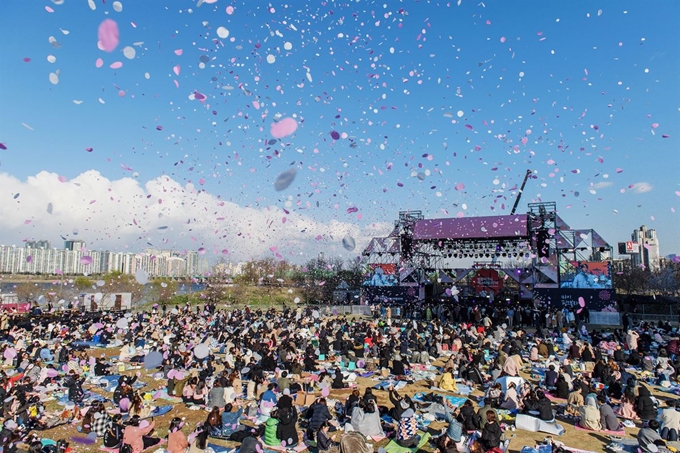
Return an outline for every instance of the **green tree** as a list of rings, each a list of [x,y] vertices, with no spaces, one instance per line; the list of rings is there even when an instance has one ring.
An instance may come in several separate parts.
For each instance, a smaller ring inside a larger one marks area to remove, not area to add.
[[[82,291],[88,290],[92,290],[93,288],[94,282],[89,278],[85,276],[79,276],[74,279],[73,284],[74,288],[75,288]]]
[[[149,299],[155,302],[161,303],[170,301],[176,293],[178,288],[178,284],[176,280],[166,277],[154,278],[149,284]]]

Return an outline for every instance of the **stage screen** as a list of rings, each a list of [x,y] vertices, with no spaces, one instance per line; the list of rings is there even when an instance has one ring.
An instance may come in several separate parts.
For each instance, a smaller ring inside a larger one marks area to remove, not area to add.
[[[396,266],[395,264],[369,264],[369,272],[367,277],[362,284],[363,286],[378,287],[391,287],[397,285]]]
[[[612,289],[612,284],[611,271],[609,262],[575,261],[562,257],[560,264],[560,288],[583,289],[591,289],[595,290],[604,289]]]
[[[586,307],[591,311],[599,311],[614,312],[618,311],[616,301],[616,295],[613,289],[602,289],[598,291],[575,289],[547,288],[536,288],[533,292],[534,299],[540,302],[543,306],[560,309],[565,308],[574,309],[579,311]]]

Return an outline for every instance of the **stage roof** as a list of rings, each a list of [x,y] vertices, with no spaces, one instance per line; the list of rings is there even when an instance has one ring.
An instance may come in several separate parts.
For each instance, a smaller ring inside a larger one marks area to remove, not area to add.
[[[527,214],[519,215],[490,216],[482,217],[429,219],[416,221],[413,237],[416,240],[425,240],[450,239],[455,240],[527,238],[529,236]]]

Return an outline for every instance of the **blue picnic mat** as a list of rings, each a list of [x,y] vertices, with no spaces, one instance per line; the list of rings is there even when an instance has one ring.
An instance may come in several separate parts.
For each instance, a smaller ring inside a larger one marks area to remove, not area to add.
[[[468,398],[437,394],[442,397],[449,401],[453,406],[458,407],[462,406]],[[425,402],[424,398],[425,392],[419,392],[414,395],[413,400],[419,402]]]

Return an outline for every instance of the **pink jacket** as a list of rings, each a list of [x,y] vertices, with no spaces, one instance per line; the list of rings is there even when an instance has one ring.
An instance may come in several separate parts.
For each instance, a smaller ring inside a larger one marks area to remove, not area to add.
[[[143,437],[152,431],[155,425],[155,422],[151,422],[147,427],[143,428],[131,426],[127,426],[124,431],[123,438],[123,443],[128,444],[131,446],[134,453],[138,453],[144,450]]]

